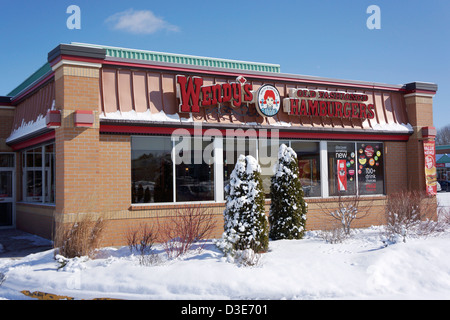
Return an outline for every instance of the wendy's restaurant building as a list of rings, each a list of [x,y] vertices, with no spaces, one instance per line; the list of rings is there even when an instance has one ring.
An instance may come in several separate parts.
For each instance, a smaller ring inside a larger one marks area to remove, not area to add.
[[[176,210],[192,206],[207,207],[217,219],[216,237],[223,233],[224,190],[239,154],[253,155],[261,165],[268,211],[270,182],[279,147],[283,143],[293,148],[298,156],[300,178],[309,207],[307,227],[311,229],[324,227],[324,218],[320,208],[324,203],[331,209],[337,207],[339,196],[360,196],[362,203],[371,203],[371,214],[358,222],[361,227],[380,223],[387,195],[400,190],[415,189],[426,191],[432,196],[436,193],[434,154],[433,99],[438,87],[434,84],[418,82],[396,85],[315,77],[280,73],[280,65],[207,58],[76,43],[59,45],[49,52],[47,62],[14,90],[0,100],[0,226],[13,227],[50,238],[57,223],[72,222],[81,212],[101,215],[108,221],[105,239],[105,245],[124,245],[126,230],[143,222],[153,223],[169,218]]]

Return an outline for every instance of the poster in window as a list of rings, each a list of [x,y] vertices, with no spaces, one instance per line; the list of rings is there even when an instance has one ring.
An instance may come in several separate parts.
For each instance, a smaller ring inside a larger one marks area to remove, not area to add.
[[[338,178],[337,176],[338,182],[338,187],[339,191],[347,191],[347,171],[346,160],[337,160],[337,172]]]
[[[359,193],[364,195],[371,194],[381,194],[384,192],[383,165],[383,143],[357,143],[358,161],[358,183]]]

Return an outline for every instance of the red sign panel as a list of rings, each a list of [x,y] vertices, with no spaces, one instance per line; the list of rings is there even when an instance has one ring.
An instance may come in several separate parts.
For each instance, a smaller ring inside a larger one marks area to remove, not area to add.
[[[437,191],[436,171],[435,150],[435,141],[423,141],[424,146],[425,166],[426,191],[428,195],[436,195]]]

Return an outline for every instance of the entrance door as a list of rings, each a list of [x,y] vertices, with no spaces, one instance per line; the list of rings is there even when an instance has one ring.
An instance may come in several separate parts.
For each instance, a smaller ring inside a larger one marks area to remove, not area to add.
[[[0,228],[6,227],[10,227],[14,226],[15,220],[14,187],[14,154],[8,154],[0,153]]]

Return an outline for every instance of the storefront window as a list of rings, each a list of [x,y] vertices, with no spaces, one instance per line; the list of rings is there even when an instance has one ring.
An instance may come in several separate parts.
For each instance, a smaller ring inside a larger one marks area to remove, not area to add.
[[[383,162],[384,155],[382,143],[365,142],[367,143],[357,143],[358,175],[358,186],[359,194],[363,195],[378,194],[384,194],[384,176]]]
[[[183,139],[188,140],[186,145],[189,148],[175,148],[181,152],[177,155],[184,161],[176,165],[176,202],[197,201],[210,201],[214,200],[214,159],[211,152],[208,157],[204,152],[212,151],[211,148],[213,141],[205,141],[201,138],[188,138],[184,137]]]
[[[278,154],[280,145],[284,144],[289,147],[289,141],[285,140],[271,139],[263,139],[259,140],[258,147],[258,158],[261,169],[261,176],[263,183],[263,189],[266,195],[266,199],[270,199],[270,193],[271,179],[274,174],[274,168],[278,160]]]
[[[356,166],[357,156],[355,153],[355,143],[337,142],[328,142],[328,164],[329,186],[329,196],[335,196],[356,195]]]
[[[327,142],[267,139],[257,139],[252,137],[224,138],[191,137],[187,136],[162,137],[154,136],[148,137],[140,136],[132,138],[132,182],[132,204],[147,203],[165,203],[203,201],[211,201],[224,199],[224,187],[229,183],[231,174],[240,155],[251,155],[259,161],[266,199],[270,197],[270,185],[278,155],[279,145],[284,144],[291,147],[297,154],[300,180],[305,197],[318,197],[384,194],[384,165],[383,142]],[[30,166],[27,171],[27,189],[30,197],[41,197],[42,173],[38,166],[42,161],[42,155],[34,149],[23,156]],[[52,153],[48,149],[45,156],[45,168],[50,165]],[[216,163],[216,151],[223,155],[223,163]],[[328,169],[328,178],[322,177]],[[49,183],[46,179],[45,184],[48,189]],[[52,185],[48,192],[51,194]]]
[[[11,198],[12,196],[12,172],[8,171],[0,171],[0,198]]]
[[[132,142],[131,157],[132,187],[132,203],[148,203],[173,202],[173,168],[171,156],[172,148],[172,142],[170,137],[133,137]]]
[[[291,147],[297,154],[299,169],[300,180],[304,193],[305,197],[321,197],[320,165],[320,146],[318,142],[291,141]]]
[[[24,180],[23,184],[24,188],[23,195],[23,200],[28,202],[55,203],[55,161],[54,144],[49,145],[43,146],[28,150],[23,153],[22,163]]]
[[[14,167],[14,155],[12,154],[0,154],[0,168],[3,167]]]
[[[229,183],[231,174],[235,167],[238,158],[241,154],[245,156],[250,155],[257,159],[257,140],[253,139],[246,137],[248,138],[230,138],[224,139],[223,154],[223,159],[224,187]]]

